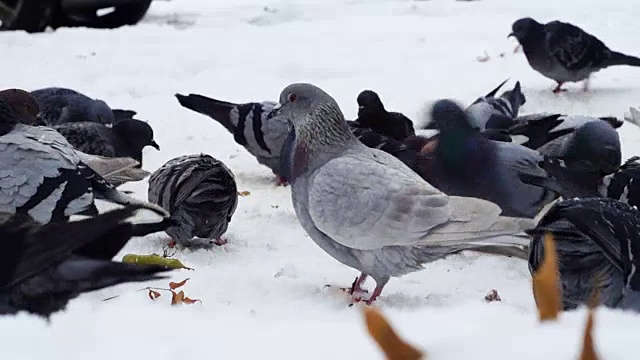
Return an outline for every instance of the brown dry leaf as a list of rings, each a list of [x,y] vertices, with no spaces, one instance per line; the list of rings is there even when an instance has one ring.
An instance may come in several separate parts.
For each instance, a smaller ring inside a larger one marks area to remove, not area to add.
[[[189,279],[190,281],[190,278],[187,278],[180,282],[171,282],[170,281],[169,286],[171,290],[175,290],[177,288],[184,286]]]
[[[240,191],[242,192],[238,192],[238,195],[242,197],[249,196],[251,193],[248,191]]]
[[[374,308],[370,307],[364,307],[365,319],[369,333],[384,352],[388,360],[414,360],[425,359],[426,357],[422,352],[408,344],[398,337],[382,314]]]
[[[190,299],[189,297],[185,297],[182,301],[183,303],[188,304],[193,304],[197,302],[203,303],[202,302],[202,301],[198,299]]]
[[[540,321],[556,320],[561,309],[561,296],[559,286],[558,258],[554,239],[551,233],[546,233],[544,239],[544,247],[545,253],[543,263],[533,277],[533,292],[535,301],[538,309]]]
[[[185,295],[183,291],[181,291],[178,293],[171,291],[172,295],[171,305],[175,305],[180,304],[183,302]]]
[[[594,315],[594,308],[589,308],[587,320],[584,333],[583,342],[583,347],[579,359],[582,360],[598,360],[599,358],[596,353],[594,346],[592,331],[593,331]]]
[[[158,292],[151,289],[147,289],[149,290],[148,295],[151,300],[154,300],[162,295]]]

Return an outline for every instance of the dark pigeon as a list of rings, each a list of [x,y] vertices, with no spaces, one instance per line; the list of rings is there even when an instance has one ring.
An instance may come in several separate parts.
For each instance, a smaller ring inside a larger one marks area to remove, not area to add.
[[[195,94],[184,95],[176,94],[176,98],[183,107],[207,116],[219,123],[233,135],[235,141],[255,157],[259,163],[270,168],[278,178],[278,185],[286,185],[286,179],[279,174],[281,150],[290,128],[289,121],[283,117],[274,116],[274,108],[277,103],[272,101],[256,102],[239,104],[218,100]]]
[[[612,174],[605,176],[599,189],[600,195],[620,201],[636,207],[640,207],[640,157],[635,156],[629,159],[622,165],[618,171]]]
[[[357,96],[357,102],[359,107],[358,114],[358,118],[354,120],[353,125],[358,127],[367,128],[379,134],[387,136],[396,140],[401,141],[410,136],[414,136],[415,132],[413,124],[411,120],[401,113],[395,112],[390,112],[386,110],[378,94],[370,90],[364,90]]]
[[[544,177],[549,176],[538,164],[545,158],[535,151],[516,144],[492,141],[483,136],[472,124],[467,114],[454,101],[442,100],[433,105],[432,118],[439,132],[431,142],[421,150],[418,156],[418,173],[435,187],[448,195],[474,197],[490,201],[501,207],[503,216],[533,218],[547,204],[555,199],[559,194],[549,190],[525,183],[518,178],[522,174],[531,174]]]
[[[66,138],[66,140],[78,150],[88,154],[109,157],[128,157],[138,161],[140,167],[142,164],[142,151],[144,147],[150,146],[160,151],[159,145],[155,142],[153,130],[149,124],[143,121],[135,119],[130,119],[117,122],[110,127],[98,123],[90,122],[72,122],[51,126]]]
[[[136,282],[160,279],[159,273],[170,270],[160,266],[144,266],[110,261],[112,257],[134,236],[142,236],[165,229],[170,224],[165,220],[156,223],[136,224],[131,222],[140,206],[128,206],[122,209],[113,210],[96,216],[77,221],[65,222],[53,222],[43,225],[24,214],[0,213],[0,237],[3,241],[0,257],[0,314],[7,315],[25,311],[47,318],[55,312],[64,310],[69,301],[84,293],[127,282]]]
[[[50,87],[32,91],[31,93],[38,103],[40,108],[40,118],[49,126],[70,122],[82,122],[86,121],[104,124],[112,124],[114,121],[114,115],[111,109],[103,100],[93,99],[77,91],[71,89],[54,87]]]
[[[600,198],[582,198],[562,201],[554,205],[542,218],[536,227],[528,232],[534,237],[530,246],[529,267],[533,275],[544,259],[543,239],[546,232],[551,232],[554,236],[558,253],[563,308],[567,310],[587,304],[594,291],[598,291],[600,304],[609,307],[640,311],[640,276],[636,271],[640,264],[640,214],[637,209],[614,199]]]
[[[505,91],[500,97],[495,96],[498,90],[508,81],[506,80],[485,96],[477,99],[465,110],[476,127],[482,131],[489,129],[507,129],[514,125],[514,120],[518,115],[521,106],[525,104],[526,99],[521,90],[520,83],[517,82],[512,90]]]
[[[8,89],[0,91],[0,101],[3,101],[11,110],[20,123],[35,126],[44,126],[45,124],[39,116],[39,108],[38,104],[33,96],[31,96],[29,92],[19,89]]]
[[[176,224],[165,231],[174,241],[183,245],[188,245],[193,238],[205,239],[221,246],[227,242],[221,237],[226,231],[237,206],[238,200],[238,193],[234,175],[223,163],[206,154],[194,154],[181,156],[170,160],[152,174],[149,179],[148,200],[161,206],[169,212]]]
[[[621,65],[640,66],[640,58],[635,57],[611,50],[601,41],[594,36],[571,24],[558,21],[553,21],[546,24],[542,24],[531,18],[523,18],[513,22],[512,31],[509,36],[515,36],[521,45],[528,62],[532,68],[544,76],[557,82],[557,87],[552,91],[555,93],[565,91],[560,87],[567,82],[577,82],[585,80],[584,90],[588,90],[588,80],[591,74],[611,66]]]

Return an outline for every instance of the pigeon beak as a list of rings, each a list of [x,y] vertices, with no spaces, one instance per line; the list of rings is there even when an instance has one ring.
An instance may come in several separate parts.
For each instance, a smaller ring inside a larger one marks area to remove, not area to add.
[[[281,103],[277,103],[274,107],[273,110],[276,111],[274,110],[279,110],[282,106],[282,104]]]
[[[512,31],[507,37],[507,38],[514,37],[515,37],[515,35]]]
[[[149,145],[153,147],[157,150],[159,151],[160,150],[160,146],[154,141],[156,140],[152,140],[150,144]]]
[[[360,106],[358,107],[360,110],[364,109],[364,106]]]

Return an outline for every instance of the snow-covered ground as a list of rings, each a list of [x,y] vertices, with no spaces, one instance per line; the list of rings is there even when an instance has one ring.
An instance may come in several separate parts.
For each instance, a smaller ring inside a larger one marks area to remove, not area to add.
[[[175,255],[195,271],[177,270],[171,280],[191,279],[182,289],[189,297],[203,300],[201,304],[170,307],[167,293],[153,302],[138,283],[88,294],[70,303],[67,311],[53,316],[50,323],[25,314],[0,319],[0,356],[4,359],[345,359],[355,356],[381,360],[382,355],[367,335],[359,307],[347,307],[348,298],[324,284],[349,286],[358,272],[334,261],[311,241],[299,226],[291,205],[289,188],[274,187],[272,171],[259,165],[218,123],[180,107],[173,93],[200,93],[231,101],[276,100],[282,88],[292,82],[313,82],[334,96],[348,117],[356,117],[356,95],[366,87],[378,91],[388,109],[401,111],[421,124],[424,107],[437,98],[450,97],[467,104],[508,77],[521,81],[528,100],[521,113],[544,111],[622,116],[630,106],[640,105],[640,69],[622,67],[605,70],[593,77],[591,93],[581,93],[579,84],[570,84],[568,93],[552,95],[552,83],[529,68],[522,53],[513,54],[514,42],[507,39],[513,20],[528,15],[542,21],[560,19],[578,24],[615,49],[639,55],[636,0],[601,1],[593,0],[483,0],[471,2],[448,0],[413,1],[371,0],[257,1],[253,0],[156,0],[145,20],[137,26],[112,30],[62,29],[42,34],[0,33],[2,86],[30,89],[54,85],[74,88],[105,100],[114,107],[134,109],[153,125],[161,151],[145,149],[145,169],[154,170],[169,159],[182,154],[205,152],[224,161],[236,174],[239,188],[251,194],[241,198],[228,232],[229,245],[211,250],[185,250]],[[577,356],[585,314],[584,310],[563,314],[558,324],[538,325],[527,266],[523,261],[466,253],[427,265],[425,270],[390,281],[377,305],[407,340],[428,351],[431,359],[569,359]],[[639,358],[640,350],[633,342],[640,327],[640,316],[600,308],[596,314],[595,344],[605,360]],[[160,252],[165,239],[159,235],[132,241],[121,254]],[[640,153],[640,130],[626,123],[621,130],[624,158]],[[486,304],[483,296],[492,288],[498,289],[503,302]],[[146,199],[147,182],[123,186]],[[486,52],[491,56],[485,63],[476,60]],[[150,285],[167,287],[168,279]]]

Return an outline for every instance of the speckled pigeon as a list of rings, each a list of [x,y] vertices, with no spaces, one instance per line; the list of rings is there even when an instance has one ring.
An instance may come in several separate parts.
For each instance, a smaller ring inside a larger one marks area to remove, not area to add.
[[[134,236],[141,236],[162,230],[170,224],[164,220],[156,223],[136,224],[132,221],[140,207],[136,206],[126,206],[126,208],[109,211],[96,216],[68,222],[53,222],[43,225],[36,222],[27,215],[0,213],[0,239],[2,239],[2,252],[0,252],[0,315],[13,314],[24,311],[48,318],[53,313],[64,309],[69,301],[84,293],[127,282],[136,282],[160,279],[159,273],[170,269],[160,266],[145,266],[115,262],[110,259],[116,253]],[[106,244],[120,244],[108,253],[96,252]]]
[[[585,198],[566,200],[555,204],[540,221],[536,228],[528,232],[534,237],[530,248],[529,269],[534,274],[544,259],[544,250],[543,237],[546,232],[551,232],[554,236],[559,257],[559,267],[564,309],[572,309],[587,303],[594,291],[598,290],[600,304],[610,307],[640,311],[640,275],[636,272],[640,264],[640,214],[637,209],[614,199],[600,198]]]
[[[194,94],[185,95],[175,94],[176,98],[182,106],[191,110],[210,117],[226,128],[234,137],[235,141],[255,157],[259,163],[270,168],[278,178],[277,185],[286,185],[286,179],[279,174],[281,150],[284,141],[289,131],[289,125],[287,120],[279,117],[273,117],[272,111],[277,102],[270,101],[256,102],[238,104],[214,99],[202,95]]]
[[[32,91],[31,93],[38,103],[40,108],[40,118],[49,126],[63,123],[89,121],[104,124],[112,124],[115,118],[111,109],[103,100],[93,99],[77,91],[68,88],[50,87]]]
[[[529,64],[533,69],[544,76],[557,82],[557,87],[553,90],[554,94],[565,90],[560,87],[567,82],[578,82],[584,80],[584,91],[588,90],[588,81],[591,74],[611,66],[621,65],[640,66],[640,58],[623,54],[609,49],[602,41],[578,27],[569,23],[553,21],[543,25],[530,17],[519,19],[512,24],[512,32],[508,35],[516,37],[522,48]]]
[[[153,203],[160,205],[170,213],[176,224],[165,231],[174,241],[186,246],[194,237],[211,241],[220,246],[227,242],[221,237],[227,230],[238,203],[238,193],[234,175],[222,162],[206,154],[194,154],[181,156],[170,160],[153,173],[149,179],[148,200]]]
[[[369,305],[379,296],[389,279],[422,269],[423,264],[434,261],[456,252],[490,246],[497,250],[526,247],[529,240],[522,237],[523,229],[532,226],[532,220],[500,216],[500,207],[490,202],[478,199],[446,195],[431,186],[398,159],[382,151],[365,147],[350,131],[343,114],[334,99],[322,90],[312,84],[291,84],[282,91],[277,115],[290,119],[294,132],[286,146],[287,154],[283,154],[283,165],[289,168],[292,197],[295,212],[303,228],[317,245],[338,261],[361,272],[350,291],[356,301],[361,298],[356,296],[367,277],[371,276],[376,282],[376,288],[366,301]]]

